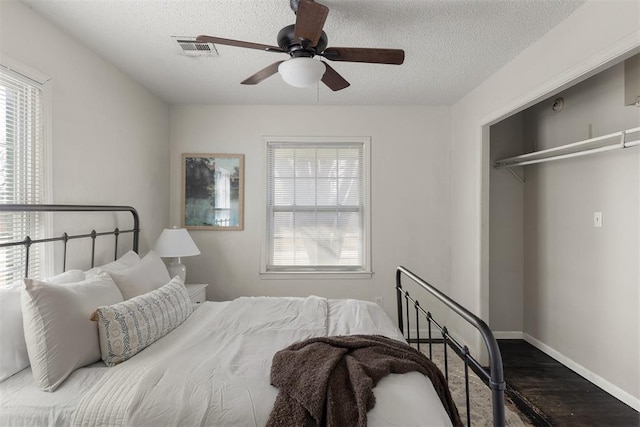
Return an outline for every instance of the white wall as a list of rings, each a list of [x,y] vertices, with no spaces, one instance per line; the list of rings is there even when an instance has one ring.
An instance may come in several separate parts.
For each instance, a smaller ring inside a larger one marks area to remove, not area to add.
[[[524,185],[506,169],[491,168],[489,181],[490,188],[489,241],[490,255],[489,259],[490,307],[489,325],[494,332],[520,332],[520,337],[524,327],[523,303],[524,287],[524,231],[523,227],[524,213]],[[490,162],[524,153],[523,134],[523,114],[519,113],[490,127]],[[523,176],[525,171],[517,170],[518,176]],[[502,337],[511,337],[519,335],[503,335]]]
[[[84,204],[128,204],[137,208],[142,218],[141,249],[144,253],[153,245],[162,228],[168,224],[169,142],[169,110],[166,104],[112,65],[38,15],[21,2],[3,0],[0,4],[0,54],[50,77],[52,118],[53,202]]]
[[[488,260],[488,193],[487,178],[489,174],[488,133],[484,127],[527,107],[548,96],[602,69],[621,56],[627,56],[640,47],[640,3],[633,1],[589,1],[554,29],[452,107],[452,136],[451,157],[456,173],[451,174],[451,294],[486,319],[489,311]],[[615,379],[628,374],[632,366],[616,366],[617,373],[604,379],[614,388],[625,386],[614,383]],[[617,395],[638,408],[640,397],[635,390],[624,390]],[[638,345],[640,337],[628,337]],[[636,313],[640,313],[640,301],[637,301]],[[592,328],[594,323],[583,327]],[[612,335],[619,332],[607,331]],[[603,344],[608,339],[603,336]]]
[[[640,396],[640,341],[631,337],[640,337],[640,324],[638,298],[640,294],[640,276],[637,268],[640,258],[640,241],[636,238],[640,225],[639,168],[640,149],[634,148],[529,166],[526,168],[527,180],[524,186],[525,278],[524,332],[595,374],[606,379],[635,396]],[[619,64],[559,94],[565,101],[565,108],[557,113],[551,110],[551,99],[524,111],[524,138],[535,142],[537,149],[545,149],[587,138],[592,127],[594,137],[640,126],[640,107],[624,106],[624,79],[623,64]],[[593,212],[603,212],[603,228],[593,228]]]
[[[402,264],[437,285],[445,286],[449,279],[448,205],[449,171],[448,145],[450,128],[450,110],[446,108],[415,107],[235,106],[174,106],[171,113],[171,221],[180,224],[181,153],[245,153],[245,218],[244,231],[191,231],[203,255],[182,259],[188,270],[188,283],[209,282],[208,299],[225,299],[245,295],[284,295],[299,296],[313,294],[330,297],[350,297],[370,300],[383,295],[385,308],[393,315],[395,311],[394,270],[397,265]],[[371,136],[372,261],[374,273],[373,279],[331,281],[327,280],[260,280],[259,271],[264,229],[265,173],[265,145],[261,136]]]

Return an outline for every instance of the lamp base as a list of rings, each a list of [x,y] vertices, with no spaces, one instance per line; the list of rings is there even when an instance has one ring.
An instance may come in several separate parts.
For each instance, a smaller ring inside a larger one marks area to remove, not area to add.
[[[172,258],[170,262],[167,266],[167,269],[172,279],[176,276],[179,276],[184,285],[186,276],[186,266],[181,263],[181,259],[179,258]]]

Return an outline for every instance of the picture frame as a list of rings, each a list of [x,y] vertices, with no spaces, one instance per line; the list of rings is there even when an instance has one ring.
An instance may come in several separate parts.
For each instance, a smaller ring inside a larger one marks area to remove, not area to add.
[[[244,154],[232,154],[182,153],[182,178],[181,221],[184,228],[191,230],[241,231],[244,227]]]

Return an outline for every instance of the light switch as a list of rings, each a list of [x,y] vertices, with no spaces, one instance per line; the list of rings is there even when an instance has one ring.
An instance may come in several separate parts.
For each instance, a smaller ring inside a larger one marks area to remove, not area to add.
[[[603,227],[603,223],[602,212],[594,212],[594,227],[598,228]]]

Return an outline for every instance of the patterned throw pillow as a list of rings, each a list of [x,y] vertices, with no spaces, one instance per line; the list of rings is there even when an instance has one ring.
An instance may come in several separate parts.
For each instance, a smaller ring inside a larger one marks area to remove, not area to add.
[[[178,276],[161,288],[114,305],[101,307],[96,310],[102,359],[109,366],[113,366],[130,358],[180,325],[191,313],[193,308],[187,291]]]

